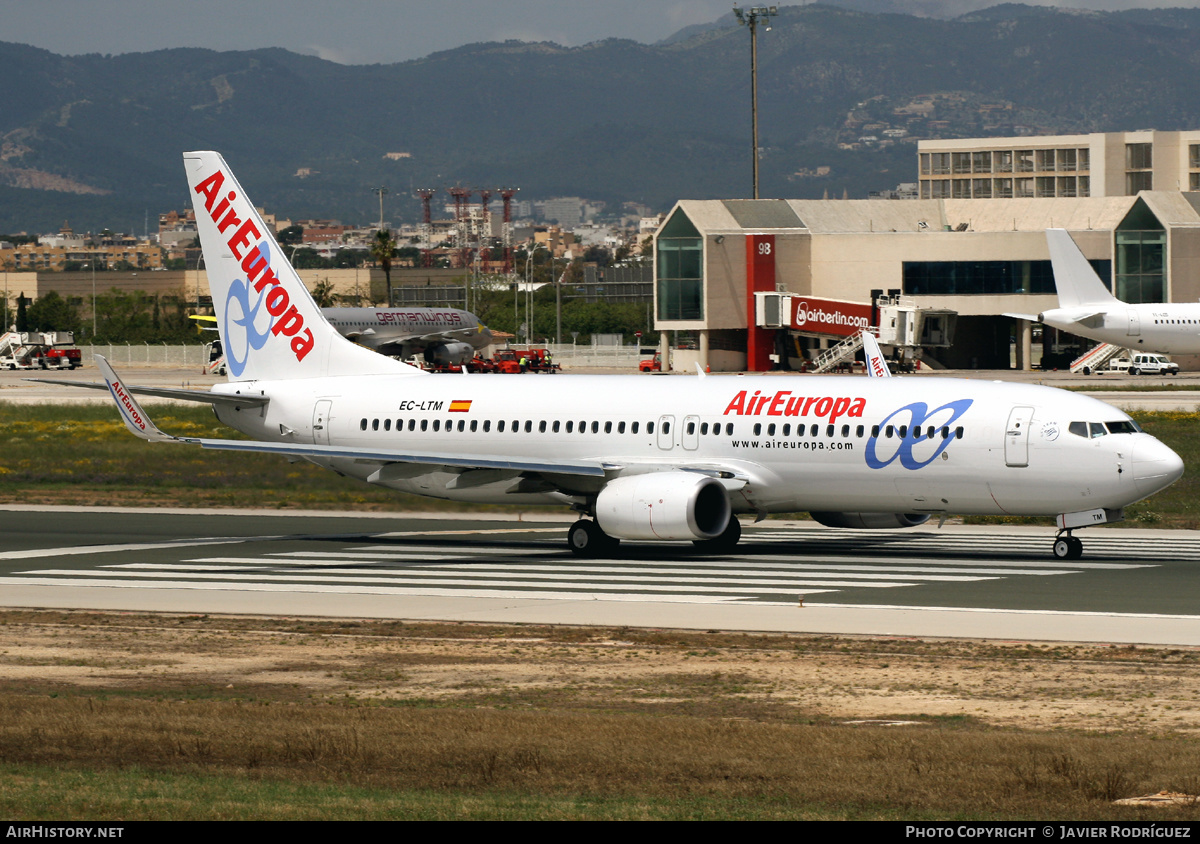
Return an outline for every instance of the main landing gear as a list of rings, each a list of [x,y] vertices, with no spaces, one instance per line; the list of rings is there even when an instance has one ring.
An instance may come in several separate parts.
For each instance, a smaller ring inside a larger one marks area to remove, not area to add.
[[[1054,556],[1059,559],[1073,560],[1082,558],[1083,547],[1081,540],[1073,536],[1070,529],[1059,531],[1054,542],[1053,549]]]
[[[577,557],[593,558],[615,553],[619,545],[620,540],[607,535],[596,522],[588,519],[580,519],[571,526],[568,533],[567,542],[570,549]]]

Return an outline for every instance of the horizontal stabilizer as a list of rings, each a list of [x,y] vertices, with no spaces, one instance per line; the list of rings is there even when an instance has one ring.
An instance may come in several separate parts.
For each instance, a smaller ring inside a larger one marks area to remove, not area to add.
[[[269,403],[269,397],[261,395],[236,395],[189,389],[123,385],[123,389],[129,393],[176,400],[226,406],[253,407],[264,406]],[[66,380],[30,378],[22,380],[40,383],[97,390],[110,390],[108,383],[70,381]]]

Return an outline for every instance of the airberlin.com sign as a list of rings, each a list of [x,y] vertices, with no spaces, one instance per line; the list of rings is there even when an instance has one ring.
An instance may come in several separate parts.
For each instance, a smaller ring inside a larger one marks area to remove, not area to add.
[[[858,333],[870,325],[871,309],[869,305],[842,301],[809,297],[792,297],[791,326],[792,330],[822,334],[848,336]]]

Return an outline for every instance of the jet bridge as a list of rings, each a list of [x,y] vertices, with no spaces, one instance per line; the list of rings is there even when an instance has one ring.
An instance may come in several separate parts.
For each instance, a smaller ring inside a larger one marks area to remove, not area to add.
[[[792,341],[782,345],[796,348],[808,366],[819,372],[827,371],[855,355],[861,347],[861,332],[869,329],[903,361],[917,359],[924,349],[945,348],[952,344],[958,315],[954,310],[920,307],[911,298],[896,296],[881,296],[872,304],[776,292],[757,292],[755,297],[757,327],[787,331]],[[809,338],[808,348],[803,348],[799,338]],[[823,341],[820,348],[810,340]]]

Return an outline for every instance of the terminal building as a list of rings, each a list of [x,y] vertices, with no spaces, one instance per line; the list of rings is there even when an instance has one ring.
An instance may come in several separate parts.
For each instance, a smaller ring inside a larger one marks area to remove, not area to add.
[[[852,305],[869,308],[881,293],[906,301],[921,311],[957,313],[957,325],[952,345],[923,350],[926,361],[954,368],[1030,368],[1034,358],[1032,324],[1002,314],[1043,312],[1057,305],[1044,230],[1065,227],[1117,297],[1129,303],[1200,300],[1200,131],[1184,133],[1147,132],[921,143],[921,200],[681,200],[655,234],[655,329],[676,334],[675,369],[690,369],[696,361],[714,371],[788,369],[844,335],[804,318],[815,309],[846,325],[860,320]],[[1048,361],[1092,344],[1046,328],[1041,337],[1041,356]],[[781,313],[765,312],[760,302],[771,292],[786,305]],[[1019,176],[1020,170],[1028,159],[1035,166],[1030,177]],[[1055,167],[1052,184],[1036,167]],[[982,187],[985,165],[991,167],[989,187]],[[956,175],[953,169],[969,164],[971,173]],[[950,173],[932,172],[941,168],[945,154]],[[1175,181],[1198,190],[1178,190]],[[1200,364],[1183,358],[1185,369]]]

